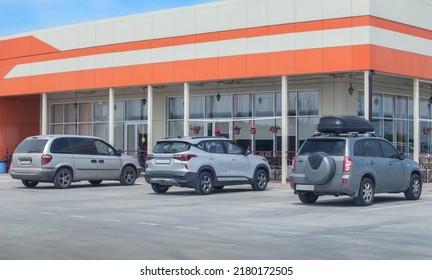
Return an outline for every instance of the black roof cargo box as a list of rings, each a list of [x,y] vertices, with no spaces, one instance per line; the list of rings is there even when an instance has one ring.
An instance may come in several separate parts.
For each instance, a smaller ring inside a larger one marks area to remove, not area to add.
[[[325,116],[320,118],[317,128],[318,132],[325,133],[334,133],[336,134],[353,132],[362,133],[373,132],[374,130],[373,124],[364,118],[362,117],[351,115],[342,115],[338,116]]]

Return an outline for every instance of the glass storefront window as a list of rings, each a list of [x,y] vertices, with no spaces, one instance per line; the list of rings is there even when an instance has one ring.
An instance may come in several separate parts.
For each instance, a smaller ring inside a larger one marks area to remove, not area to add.
[[[251,117],[252,115],[252,99],[251,94],[234,94],[233,97],[233,101],[234,117]]]
[[[206,96],[206,117],[209,118],[228,118],[232,117],[232,110],[233,112],[232,103],[232,95],[224,94],[225,95],[221,95],[220,101],[217,101],[216,95]]]
[[[189,118],[193,119],[204,118],[205,116],[205,97],[203,96],[191,96],[190,99],[190,107]]]
[[[297,114],[297,92],[289,92],[288,95],[288,116],[296,116]]]
[[[78,108],[76,109],[74,108],[74,104],[65,104],[65,123],[77,122],[77,113]]]
[[[51,123],[63,123],[63,104],[53,104],[51,107]]]
[[[129,121],[134,120],[143,120],[147,119],[147,112],[146,108],[147,106],[147,102],[144,106],[142,99],[133,99],[131,100],[126,100],[125,109],[126,114],[125,119]]]
[[[115,116],[114,117],[115,121],[124,121],[125,119],[124,112],[125,102],[123,101],[115,101],[114,110],[115,112]]]
[[[396,96],[396,115],[397,118],[407,119],[408,117],[408,102],[407,97],[403,96]]]
[[[383,112],[384,118],[393,118],[394,116],[394,97],[390,95],[384,95],[383,98]]]
[[[298,115],[305,116],[314,115],[318,115],[318,92],[315,90],[310,90],[306,91],[298,91],[297,97],[297,101]]]
[[[170,121],[168,124],[168,137],[172,137],[183,136],[183,121]]]
[[[108,139],[108,124],[106,123],[95,123],[94,126],[94,133],[93,135],[100,138],[105,139],[105,140]]]
[[[94,121],[108,121],[108,111],[109,113],[108,102],[106,101],[98,101],[94,103],[94,113],[93,117]]]
[[[92,116],[92,107],[90,102],[86,102],[88,103],[80,103],[78,107],[79,111],[79,117],[78,121],[81,122],[91,122]]]
[[[372,96],[372,116],[375,117],[382,117],[382,96],[383,95],[374,93]]]
[[[275,93],[272,92],[268,93],[256,93],[254,96],[254,116],[258,117],[269,116],[274,116],[274,94]]]
[[[171,97],[173,98],[169,98],[168,111],[169,109],[169,119],[183,119],[184,115],[183,98],[184,97]]]

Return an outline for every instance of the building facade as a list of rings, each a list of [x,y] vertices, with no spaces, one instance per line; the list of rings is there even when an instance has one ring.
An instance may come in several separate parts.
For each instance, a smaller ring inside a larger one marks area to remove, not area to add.
[[[152,147],[156,140],[164,137],[190,135],[214,135],[216,130],[255,152],[281,157],[282,178],[288,177],[290,156],[315,129],[320,115],[351,114],[364,116],[374,123],[377,134],[394,143],[400,151],[409,153],[418,161],[422,153],[431,153],[432,55],[432,0],[230,0],[67,26],[0,38],[0,151],[12,151],[23,138],[30,135],[59,133],[93,135],[104,138],[116,146],[131,152]]]

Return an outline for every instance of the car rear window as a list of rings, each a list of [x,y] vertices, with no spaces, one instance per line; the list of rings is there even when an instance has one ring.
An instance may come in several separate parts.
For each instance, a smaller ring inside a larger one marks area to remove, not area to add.
[[[18,146],[15,150],[16,153],[42,153],[45,146],[48,140],[46,139],[26,139],[18,145]]]
[[[178,141],[168,141],[164,142],[158,142],[154,148],[152,153],[177,153],[181,152],[188,151],[190,147],[190,143]]]
[[[343,156],[345,153],[345,140],[343,139],[308,139],[303,145],[299,151],[299,155],[305,155],[317,152],[323,152],[328,154],[332,156]]]

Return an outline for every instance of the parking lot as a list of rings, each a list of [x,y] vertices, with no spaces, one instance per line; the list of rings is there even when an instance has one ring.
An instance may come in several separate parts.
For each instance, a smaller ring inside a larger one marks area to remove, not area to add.
[[[432,186],[425,183],[421,200],[408,202],[402,194],[377,195],[374,205],[367,207],[355,206],[353,200],[347,197],[321,197],[315,205],[302,205],[289,186],[271,182],[265,192],[252,191],[250,186],[229,187],[206,196],[198,195],[191,189],[172,188],[164,195],[154,194],[150,187],[141,177],[134,186],[120,186],[118,182],[104,182],[99,186],[92,186],[86,182],[74,183],[70,189],[55,189],[52,184],[41,184],[33,189],[23,187],[20,181],[11,179],[8,174],[0,174],[0,259],[24,260],[29,259],[63,259],[102,260],[109,259],[132,260],[147,259],[152,260],[271,259],[294,260],[355,259],[432,259],[432,216],[430,212],[432,204]]]

